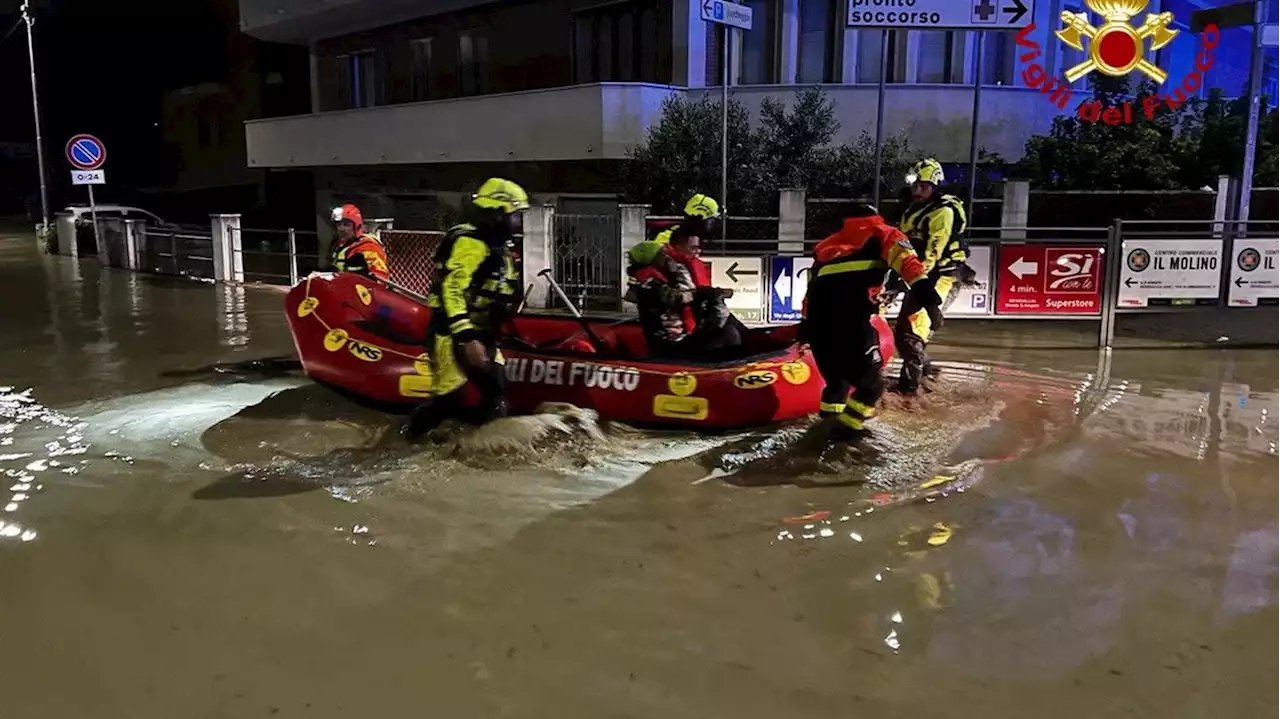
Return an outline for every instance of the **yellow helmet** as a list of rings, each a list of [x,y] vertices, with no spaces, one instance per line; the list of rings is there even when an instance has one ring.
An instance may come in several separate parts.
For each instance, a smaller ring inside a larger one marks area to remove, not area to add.
[[[506,216],[529,208],[528,196],[525,190],[517,184],[506,179],[494,177],[486,180],[472,197],[472,202],[476,207],[487,210],[495,210]]]
[[[684,215],[688,217],[695,217],[705,219],[711,219],[719,217],[720,213],[720,208],[718,202],[710,196],[700,193],[694,195],[689,199],[684,208]]]
[[[930,158],[926,158],[916,163],[906,177],[907,184],[913,184],[916,182],[925,182],[940,186],[945,180],[944,172],[941,165],[936,159]]]

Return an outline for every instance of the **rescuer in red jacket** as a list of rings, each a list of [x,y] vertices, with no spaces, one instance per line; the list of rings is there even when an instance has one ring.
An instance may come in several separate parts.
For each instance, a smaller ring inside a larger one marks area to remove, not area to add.
[[[364,232],[363,219],[360,210],[352,204],[346,204],[333,210],[332,217],[337,233],[330,255],[330,263],[336,270],[365,273],[382,279],[389,279],[389,268],[385,249],[379,239],[373,235]]]
[[[819,372],[826,383],[821,400],[821,414],[837,420],[831,438],[848,442],[865,433],[865,423],[872,418],[883,391],[882,365],[878,334],[870,321],[879,312],[879,300],[888,270],[896,272],[909,287],[910,295],[932,315],[937,315],[941,299],[909,240],[901,231],[887,224],[872,205],[857,206],[840,231],[824,239],[815,249],[799,332],[800,341],[809,345]]]

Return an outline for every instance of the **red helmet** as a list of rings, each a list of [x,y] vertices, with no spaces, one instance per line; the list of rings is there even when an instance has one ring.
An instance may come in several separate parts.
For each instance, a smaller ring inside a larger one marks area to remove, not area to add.
[[[353,223],[356,232],[360,232],[363,227],[363,219],[359,208],[352,204],[345,204],[338,208],[334,208],[332,212],[332,221],[336,224],[345,221]]]

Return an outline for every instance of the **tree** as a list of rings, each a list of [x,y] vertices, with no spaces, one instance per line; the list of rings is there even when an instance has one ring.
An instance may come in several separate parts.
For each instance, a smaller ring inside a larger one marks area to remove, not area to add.
[[[626,194],[631,201],[649,203],[657,213],[678,213],[689,196],[697,192],[719,195],[721,167],[721,107],[719,102],[707,98],[689,99],[672,96],[664,102],[660,121],[650,128],[646,141],[630,151],[624,180]],[[757,150],[759,136],[750,126],[747,112],[739,102],[731,99],[728,106],[729,176],[728,198],[718,198],[737,213],[759,205],[762,180]]]
[[[1095,78],[1091,101],[1106,109],[1130,101],[1134,114],[1133,123],[1110,125],[1104,122],[1084,121],[1076,114],[1056,118],[1048,135],[1034,136],[1027,141],[1025,157],[1015,165],[1015,172],[1042,188],[1088,190],[1139,190],[1194,189],[1215,185],[1218,174],[1238,174],[1248,109],[1248,97],[1225,101],[1220,91],[1213,91],[1207,100],[1192,98],[1173,109],[1163,103],[1152,119],[1144,117],[1143,100],[1159,95],[1157,86],[1145,81],[1131,94],[1127,78]],[[1276,113],[1273,109],[1259,123],[1254,183],[1260,186],[1275,186],[1277,177]]]
[[[778,190],[786,188],[805,188],[813,196],[848,198],[869,196],[873,184],[874,140],[865,130],[854,144],[832,144],[841,127],[834,104],[817,87],[798,90],[791,106],[769,97],[762,102],[758,127],[751,128],[746,109],[736,100],[729,101],[730,180],[727,206],[736,213],[766,215],[776,212]],[[705,98],[694,100],[671,98],[664,103],[662,115],[644,142],[630,153],[627,171],[627,194],[632,201],[652,203],[656,212],[675,212],[693,191],[718,192],[720,168],[720,102]],[[887,187],[904,175],[915,157],[904,135],[886,137],[882,168]]]
[[[1026,144],[1026,154],[1016,167],[1018,173],[1028,177],[1040,187],[1059,189],[1109,189],[1142,190],[1174,189],[1180,186],[1177,158],[1186,151],[1175,130],[1188,105],[1184,105],[1177,110],[1157,112],[1153,121],[1141,116],[1142,100],[1155,94],[1155,87],[1148,83],[1141,84],[1135,96],[1130,94],[1127,78],[1102,78],[1093,82],[1092,102],[1103,108],[1116,107],[1129,98],[1139,117],[1133,123],[1112,125],[1099,121],[1084,121],[1076,114],[1056,118],[1048,136],[1033,136]]]

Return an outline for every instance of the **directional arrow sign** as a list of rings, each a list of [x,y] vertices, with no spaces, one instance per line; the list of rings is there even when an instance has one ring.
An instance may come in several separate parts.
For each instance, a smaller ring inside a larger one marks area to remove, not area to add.
[[[790,300],[792,292],[792,277],[790,272],[784,271],[778,277],[774,285],[774,290],[777,297],[786,303]]]
[[[1038,263],[1028,261],[1020,257],[1008,266],[1007,270],[1021,280],[1029,275],[1035,275],[1038,271]]]
[[[1003,7],[1001,12],[1007,16],[1006,21],[1006,25],[1014,25],[1018,23],[1027,12],[1027,6],[1020,0],[1011,0],[1011,4]]]
[[[1128,287],[1132,287],[1135,283],[1133,278],[1131,277],[1125,279],[1125,285]]]
[[[847,25],[852,28],[921,29],[1019,29],[1030,25],[1035,15],[1035,0],[848,0]]]
[[[1236,287],[1241,287],[1249,283],[1241,277],[1237,277],[1234,283]]]
[[[735,284],[739,282],[739,276],[759,276],[759,270],[747,270],[739,268],[739,263],[734,261],[725,272],[726,276]]]

